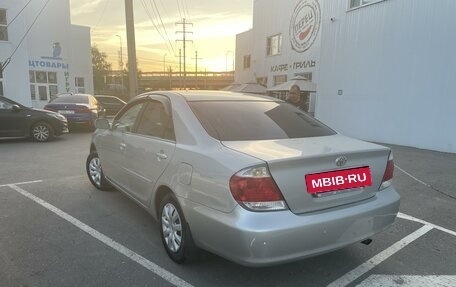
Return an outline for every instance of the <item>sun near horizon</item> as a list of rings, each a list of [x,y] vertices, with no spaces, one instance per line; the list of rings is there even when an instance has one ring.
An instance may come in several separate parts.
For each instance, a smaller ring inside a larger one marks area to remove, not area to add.
[[[193,73],[198,65],[198,72],[215,72],[232,71],[234,67],[235,35],[250,29],[252,24],[252,13],[253,5],[252,1],[238,0],[227,2],[215,3],[209,0],[177,0],[168,2],[158,1],[134,1],[136,51],[139,69],[144,72],[159,71],[179,71],[179,66],[183,71],[183,50],[182,23],[182,19],[186,18],[186,31],[192,33],[186,33],[186,71]],[[97,46],[99,50],[107,55],[107,60],[112,64],[112,70],[120,70],[120,51],[122,46],[122,61],[124,69],[128,60],[125,21],[124,0],[70,0],[72,20],[73,24],[91,27],[91,38],[92,46]],[[179,49],[182,57],[179,65]]]

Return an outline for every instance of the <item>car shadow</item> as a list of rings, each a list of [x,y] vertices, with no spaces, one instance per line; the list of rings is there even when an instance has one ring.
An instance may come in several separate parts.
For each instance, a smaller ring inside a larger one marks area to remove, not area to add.
[[[74,134],[83,133],[93,133],[93,129],[88,127],[78,126],[74,126],[69,128],[70,133]]]

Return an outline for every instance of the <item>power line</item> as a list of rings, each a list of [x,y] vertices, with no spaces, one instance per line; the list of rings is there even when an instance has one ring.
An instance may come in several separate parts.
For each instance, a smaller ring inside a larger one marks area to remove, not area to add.
[[[109,2],[109,0],[105,0],[105,4],[101,14],[100,15],[100,16],[96,24],[92,29],[93,30],[97,28],[105,14],[105,12]]]
[[[173,55],[174,53],[175,55],[175,52],[170,40],[164,24],[158,8],[155,1],[153,0],[152,1],[153,3],[158,16],[162,27],[165,33],[167,40],[171,47]]]
[[[6,29],[12,24],[15,20],[22,12],[30,3],[33,0],[29,0],[24,6],[16,15],[10,22],[10,23],[7,24]]]
[[[161,60],[153,59],[151,58],[137,57],[138,60],[150,62],[160,63],[164,62]],[[111,58],[118,57],[118,53],[116,52],[102,52]],[[176,61],[170,60],[167,60],[167,63],[169,63],[177,65],[180,64]]]
[[[187,4],[187,1],[186,0],[182,0],[183,2],[183,7],[185,8],[186,14],[186,18],[189,19],[190,19],[189,12]]]
[[[148,7],[147,6],[145,1],[143,0],[141,0],[141,4],[142,4],[149,19],[153,25],[153,26],[155,29],[159,34],[162,39],[165,40],[160,30],[156,24],[153,17],[151,15]]]
[[[14,55],[26,37],[34,25],[41,14],[47,6],[48,4],[51,0],[47,0],[47,1],[41,9],[30,26],[25,33],[19,42],[19,43],[16,48],[15,48],[11,54],[5,61],[2,65],[0,69],[1,72],[5,71],[4,70],[8,65],[11,61],[11,59]]]
[[[174,18],[174,15],[172,14],[170,14],[165,5],[164,5],[162,0],[159,0],[161,6],[161,10],[164,11],[164,12],[169,19]],[[171,42],[170,43],[171,47],[173,47],[174,56],[177,57],[177,55],[175,49],[174,50],[175,45]]]
[[[180,4],[179,0],[176,0],[177,4],[180,17],[180,19],[185,18],[182,16],[181,7],[180,9]]]
[[[170,50],[168,46],[168,42],[167,41],[160,30],[156,23],[154,22],[153,18],[150,13],[149,9],[145,3],[144,0],[141,0],[141,2],[145,10],[147,15],[149,18],[155,29],[158,33],[162,39],[165,43],[167,47],[167,49],[171,54],[171,50],[174,50],[172,49]]]

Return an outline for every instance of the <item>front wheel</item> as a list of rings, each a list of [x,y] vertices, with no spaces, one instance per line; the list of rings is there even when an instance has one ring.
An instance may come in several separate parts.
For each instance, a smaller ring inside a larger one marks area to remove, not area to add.
[[[52,126],[47,123],[43,122],[39,122],[35,124],[34,124],[31,129],[31,135],[34,140],[40,142],[45,142],[51,140],[54,136],[54,131],[52,127]]]
[[[180,264],[193,257],[197,249],[193,242],[191,233],[181,208],[173,194],[168,194],[161,200],[160,211],[160,228],[163,245],[169,257],[175,262]]]
[[[91,183],[98,189],[101,190],[110,190],[114,189],[112,187],[106,179],[103,172],[100,159],[96,151],[90,153],[86,161],[86,168],[87,174]]]

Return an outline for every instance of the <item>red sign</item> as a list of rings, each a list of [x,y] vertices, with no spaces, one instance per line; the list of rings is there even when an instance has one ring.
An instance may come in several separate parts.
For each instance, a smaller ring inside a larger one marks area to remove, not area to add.
[[[357,188],[364,187],[372,185],[372,179],[369,167],[361,167],[357,168],[312,174],[306,175],[305,178],[308,193],[312,194],[353,188]]]

